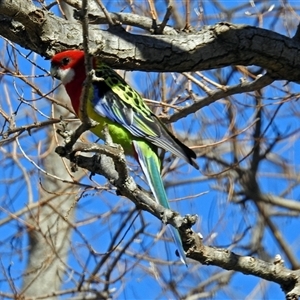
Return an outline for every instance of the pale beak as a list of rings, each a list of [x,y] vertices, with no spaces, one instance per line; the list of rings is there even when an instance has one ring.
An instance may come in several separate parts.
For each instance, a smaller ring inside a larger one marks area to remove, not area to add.
[[[60,79],[60,77],[58,71],[58,67],[55,65],[51,64],[50,73],[53,78]]]

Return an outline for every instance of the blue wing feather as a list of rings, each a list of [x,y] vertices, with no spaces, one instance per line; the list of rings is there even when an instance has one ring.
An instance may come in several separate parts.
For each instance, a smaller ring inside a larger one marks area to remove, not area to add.
[[[120,101],[119,96],[114,93],[111,89],[106,89],[102,84],[99,88],[98,84],[93,86],[94,92],[94,96],[92,102],[95,112],[111,121],[119,124],[125,128],[134,136],[143,138],[146,135],[145,130],[140,129],[145,127],[145,124],[140,121],[141,119],[139,112],[134,112],[133,108]],[[107,91],[104,93],[105,89]]]
[[[122,126],[131,133],[134,137],[143,138],[155,145],[168,151],[185,160],[196,168],[200,169],[194,160],[196,158],[196,154],[172,135],[167,129],[145,104],[139,94],[134,90],[119,76],[111,69],[103,66],[104,70],[101,69],[96,72],[97,77],[104,79],[93,82],[93,89],[92,106],[96,113]]]

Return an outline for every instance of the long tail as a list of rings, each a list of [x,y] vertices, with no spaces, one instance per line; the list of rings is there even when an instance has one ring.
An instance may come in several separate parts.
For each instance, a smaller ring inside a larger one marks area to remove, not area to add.
[[[157,202],[166,208],[170,209],[170,206],[168,200],[162,180],[160,173],[160,164],[159,159],[157,155],[149,146],[146,142],[142,141],[133,141],[134,148],[137,155],[138,156],[138,160],[152,192]],[[178,249],[179,256],[182,262],[187,266],[186,260],[186,256],[184,251],[179,233],[177,229],[170,225],[168,227],[170,230],[174,241]]]

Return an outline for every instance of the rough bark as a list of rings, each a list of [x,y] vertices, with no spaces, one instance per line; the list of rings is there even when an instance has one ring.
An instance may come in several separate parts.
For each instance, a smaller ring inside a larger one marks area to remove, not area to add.
[[[299,45],[298,41],[268,30],[246,25],[235,25],[227,23],[220,23],[213,26],[204,27],[196,34],[188,34],[184,33],[173,35],[136,35],[127,32],[118,26],[107,31],[101,30],[96,25],[90,26],[90,46],[92,51],[98,52],[101,58],[113,67],[131,70],[180,72],[213,69],[233,65],[255,65],[266,69],[272,77],[296,82],[300,81],[300,64]],[[80,23],[71,23],[35,6],[30,1],[14,0],[0,2],[0,34],[4,37],[47,58],[51,57],[54,53],[67,48],[78,48],[82,43],[82,32]]]

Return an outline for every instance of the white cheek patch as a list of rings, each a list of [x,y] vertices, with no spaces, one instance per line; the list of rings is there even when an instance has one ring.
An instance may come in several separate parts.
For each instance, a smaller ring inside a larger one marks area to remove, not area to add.
[[[58,74],[59,72],[59,76],[63,84],[65,85],[72,81],[75,75],[75,71],[71,68],[67,69],[64,69],[66,70],[60,69],[59,68]]]

